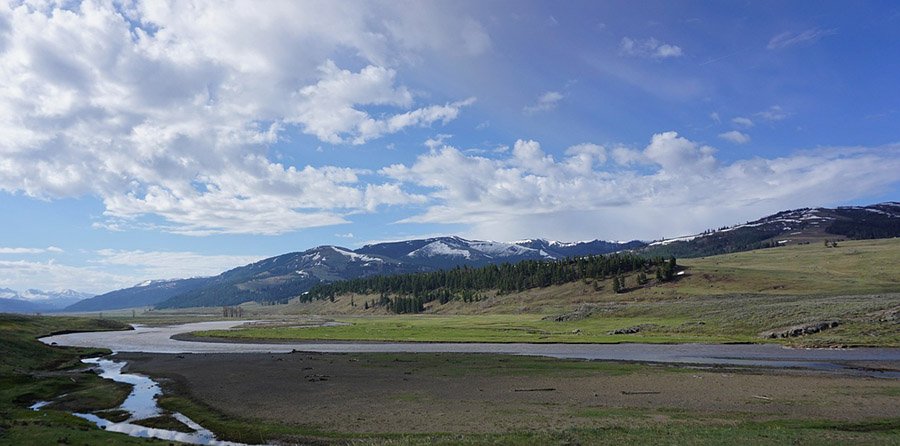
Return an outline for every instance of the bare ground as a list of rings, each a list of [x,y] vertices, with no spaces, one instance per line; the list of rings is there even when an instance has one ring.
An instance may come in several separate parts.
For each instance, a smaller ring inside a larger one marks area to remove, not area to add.
[[[702,416],[703,422],[728,424],[743,420],[794,419],[821,419],[847,421],[900,417],[900,380],[846,377],[758,370],[691,369],[617,363],[605,363],[487,355],[435,354],[319,354],[297,353],[280,355],[266,354],[122,354],[118,357],[129,362],[128,369],[160,378],[168,391],[186,392],[190,397],[230,416],[314,427],[324,431],[357,433],[426,432],[472,433],[612,426],[638,422],[652,424],[673,418],[686,419]]]

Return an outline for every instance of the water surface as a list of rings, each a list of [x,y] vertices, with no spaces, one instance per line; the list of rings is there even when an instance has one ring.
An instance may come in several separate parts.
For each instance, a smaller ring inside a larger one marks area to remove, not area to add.
[[[71,346],[106,348],[114,351],[156,353],[287,353],[293,351],[332,353],[483,353],[542,356],[571,359],[607,360],[714,366],[746,366],[811,369],[834,373],[895,378],[900,378],[900,348],[812,349],[795,349],[772,344],[649,344],[633,343],[611,344],[540,344],[518,343],[414,343],[392,342],[292,342],[280,343],[206,342],[174,340],[171,336],[201,330],[227,329],[240,325],[243,321],[216,321],[157,327],[137,326],[133,331],[74,333],[42,338],[44,343]]]
[[[124,410],[130,413],[129,418],[122,422],[112,422],[94,414],[84,413],[74,413],[74,415],[89,421],[108,431],[122,433],[136,437],[154,438],[192,444],[203,445],[239,446],[243,444],[219,440],[210,430],[204,428],[183,414],[175,412],[170,415],[193,430],[193,432],[181,432],[165,429],[145,427],[134,423],[139,420],[162,415],[163,411],[157,404],[156,397],[161,394],[160,386],[153,380],[143,375],[122,373],[122,370],[127,363],[101,358],[89,358],[81,362],[95,365],[98,369],[101,377],[124,383],[130,384],[134,387],[123,404],[116,409]],[[31,407],[35,410],[40,410],[39,403]]]

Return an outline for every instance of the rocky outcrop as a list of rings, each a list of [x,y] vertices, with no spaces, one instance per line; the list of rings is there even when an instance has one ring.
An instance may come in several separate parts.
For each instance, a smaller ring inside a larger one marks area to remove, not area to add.
[[[796,337],[815,333],[839,326],[841,322],[834,320],[822,321],[806,324],[797,325],[788,327],[765,331],[759,334],[760,337],[772,339],[779,338],[785,338]]]
[[[642,324],[636,326],[628,327],[614,330],[607,333],[610,335],[614,335],[635,334],[640,332],[644,330],[656,327],[656,324]]]

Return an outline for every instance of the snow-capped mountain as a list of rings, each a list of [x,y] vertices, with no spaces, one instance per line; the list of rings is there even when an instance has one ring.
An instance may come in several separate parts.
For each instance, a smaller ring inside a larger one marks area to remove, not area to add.
[[[822,242],[822,240],[883,238],[900,236],[900,202],[886,202],[868,206],[849,206],[834,208],[804,208],[779,212],[754,221],[680,237],[652,242],[644,251],[655,254],[671,254],[677,257],[693,257],[719,254],[766,247]]]
[[[386,256],[428,267],[445,267],[465,264],[476,265],[512,261],[543,259],[553,259],[577,256],[602,254],[643,247],[645,243],[637,241],[622,243],[598,240],[582,242],[569,243],[539,239],[530,239],[513,242],[505,242],[470,240],[454,236],[373,244],[364,246],[355,252]]]
[[[598,241],[573,243],[564,243],[535,240],[513,243],[464,239],[460,237],[449,236],[366,245],[356,250],[335,246],[320,246],[306,251],[285,254],[231,270],[213,278],[206,285],[159,302],[158,308],[175,307],[231,305],[251,300],[277,301],[300,295],[318,283],[357,278],[366,276],[431,271],[459,266],[480,266],[495,263],[561,258],[580,255],[601,254],[643,246],[642,242],[618,243]]]
[[[36,312],[46,312],[59,310],[83,300],[93,297],[93,294],[79,292],[74,290],[68,289],[53,291],[46,291],[35,289],[30,289],[20,292],[3,287],[0,291],[0,311],[5,312],[21,312],[25,313]]]
[[[406,263],[384,256],[355,251],[342,247],[325,245],[300,252],[289,253],[266,259],[227,271],[217,276],[208,278],[208,283],[201,287],[168,298],[156,304],[160,308],[203,306],[232,305],[252,300],[273,301],[295,296],[305,292],[317,283],[348,279],[377,274],[392,274],[421,271],[419,267],[411,263]]]
[[[469,240],[454,236],[384,243],[363,246],[357,252],[373,255],[379,255],[391,257],[400,261],[428,267],[443,267],[467,264],[471,265],[501,262],[511,259],[517,260],[551,258],[548,254],[537,250],[511,243],[489,241]]]
[[[598,240],[574,242],[566,242],[538,239],[530,239],[515,242],[517,245],[533,249],[543,253],[552,258],[561,258],[612,253],[620,251],[638,249],[646,246],[646,243],[637,240],[626,242],[621,242]]]
[[[148,281],[131,288],[115,291],[77,304],[68,310],[89,311],[140,306],[178,307],[232,305],[250,301],[283,301],[302,294],[318,283],[350,279],[373,275],[384,275],[430,271],[461,266],[482,266],[487,264],[605,254],[626,250],[633,250],[650,255],[701,256],[831,238],[871,238],[900,236],[900,203],[890,202],[870,206],[854,207],[803,209],[780,212],[756,221],[704,233],[655,242],[650,245],[641,241],[621,242],[601,241],[565,242],[537,239],[503,242],[472,240],[451,236],[370,244],[355,250],[337,246],[321,246],[304,251],[284,254],[230,270],[214,277],[164,281]]]

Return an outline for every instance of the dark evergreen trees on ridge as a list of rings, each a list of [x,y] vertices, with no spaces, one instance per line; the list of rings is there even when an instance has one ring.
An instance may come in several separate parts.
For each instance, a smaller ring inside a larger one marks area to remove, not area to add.
[[[630,253],[611,254],[552,260],[532,260],[511,264],[489,265],[478,268],[463,266],[448,270],[387,276],[373,276],[316,285],[300,297],[300,301],[334,300],[335,296],[350,294],[378,294],[380,299],[365,303],[367,308],[384,307],[395,313],[418,313],[425,310],[425,304],[434,301],[445,304],[453,300],[468,302],[480,301],[486,297],[484,293],[506,294],[589,279],[602,280],[613,277],[615,291],[619,292],[625,289],[623,274],[637,272],[646,281],[646,273],[653,272],[658,281],[668,281],[674,278],[677,263],[674,257],[665,258],[659,257],[649,258]]]

